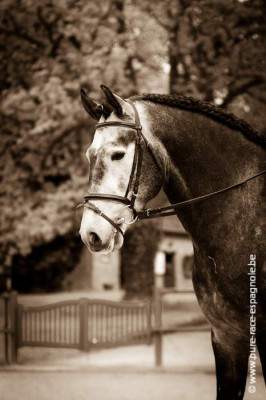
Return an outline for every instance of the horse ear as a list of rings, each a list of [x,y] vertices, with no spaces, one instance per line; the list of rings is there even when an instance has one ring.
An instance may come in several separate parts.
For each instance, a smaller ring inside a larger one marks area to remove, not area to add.
[[[99,120],[103,113],[103,106],[99,103],[93,100],[87,96],[84,89],[81,89],[80,93],[83,106],[87,113],[93,118],[97,120]]]
[[[111,107],[114,111],[118,117],[122,117],[123,113],[123,103],[125,103],[125,101],[120,97],[112,93],[112,92],[109,88],[104,85],[102,85],[100,86],[106,97],[107,102]]]

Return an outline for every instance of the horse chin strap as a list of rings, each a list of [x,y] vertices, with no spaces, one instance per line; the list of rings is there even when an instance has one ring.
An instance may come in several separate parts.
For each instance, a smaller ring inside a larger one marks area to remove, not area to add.
[[[161,169],[157,160],[148,142],[142,132],[142,128],[137,110],[134,104],[131,100],[126,100],[132,107],[134,111],[135,119],[134,123],[118,121],[109,121],[97,124],[95,129],[99,129],[110,126],[125,127],[132,129],[136,131],[135,150],[131,172],[125,196],[110,194],[88,192],[84,197],[84,203],[77,206],[76,208],[83,207],[90,209],[110,223],[115,229],[115,233],[118,232],[125,235],[120,226],[123,223],[128,225],[132,224],[139,219],[147,219],[175,215],[177,209],[206,200],[217,195],[236,188],[248,182],[249,181],[266,173],[266,169],[237,183],[214,192],[209,193],[198,197],[172,204],[168,206],[151,209],[136,210],[135,203],[138,194],[141,172],[144,146],[150,153],[161,174]],[[88,200],[92,199],[97,200],[106,200],[117,201],[125,204],[124,208],[127,208],[132,211],[133,215],[132,221],[126,222],[124,218],[120,217],[114,221],[111,219],[96,206]],[[131,198],[128,197],[131,192]]]

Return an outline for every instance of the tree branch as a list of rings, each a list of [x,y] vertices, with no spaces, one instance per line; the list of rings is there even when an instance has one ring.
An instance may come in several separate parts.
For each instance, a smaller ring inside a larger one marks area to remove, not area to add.
[[[255,93],[251,90],[247,90],[247,93],[251,96],[255,98],[261,102],[266,104],[266,97],[260,96],[259,94]],[[252,89],[251,87],[250,89]]]
[[[46,150],[42,160],[41,162],[40,169],[43,170],[45,169],[45,164],[48,157],[51,154],[54,147],[57,143],[59,143],[74,131],[79,131],[83,128],[85,127],[88,128],[87,122],[83,121],[82,120],[79,124],[71,126],[65,129],[57,135],[54,139],[49,145]]]
[[[0,28],[0,34],[5,34],[10,35],[21,38],[29,42],[42,48],[46,47],[45,46],[42,42],[34,38],[23,32],[22,34],[21,30],[16,27],[15,26],[15,30],[4,29]]]
[[[248,81],[240,85],[234,87],[232,86],[228,91],[228,95],[225,97],[221,107],[224,108],[228,106],[228,104],[232,102],[234,98],[244,93],[249,89],[255,86],[257,86],[263,83],[264,81],[262,77],[260,76],[254,76]]]
[[[46,30],[47,31],[49,40],[51,44],[51,49],[49,53],[50,57],[55,57],[58,48],[60,43],[64,36],[61,34],[58,35],[57,38],[54,38],[54,27],[56,23],[60,18],[60,16],[59,15],[55,16],[55,17],[51,23],[47,22],[43,14],[43,10],[40,6],[38,7],[37,8],[37,15],[40,21]]]

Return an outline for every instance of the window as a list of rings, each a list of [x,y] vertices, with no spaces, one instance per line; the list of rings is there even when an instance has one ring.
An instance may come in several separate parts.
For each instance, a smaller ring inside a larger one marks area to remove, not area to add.
[[[166,252],[165,255],[166,264],[165,279],[165,287],[174,287],[175,285],[175,253]]]

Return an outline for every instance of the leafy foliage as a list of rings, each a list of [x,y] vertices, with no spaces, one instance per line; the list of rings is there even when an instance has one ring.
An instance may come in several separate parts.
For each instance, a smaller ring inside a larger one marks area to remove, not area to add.
[[[73,240],[73,234],[71,233],[63,236],[58,236],[53,240],[34,249],[28,256],[24,257],[17,254],[14,258],[15,267],[12,272],[12,278],[14,287],[21,292],[44,292],[58,290],[62,287],[62,281],[78,262],[80,258],[82,244],[78,235]]]
[[[1,2],[1,13],[0,32],[3,67],[0,79],[1,93],[1,179],[2,183],[1,204],[2,208],[1,223],[0,262],[7,267],[15,264],[15,255],[27,257],[33,249],[53,241],[58,237],[72,232],[72,241],[76,235],[77,229],[74,217],[74,209],[86,189],[87,162],[84,155],[91,139],[92,121],[86,116],[79,102],[79,90],[82,85],[94,96],[113,57],[121,52],[120,36],[123,37],[122,1],[105,1],[100,2],[72,1],[67,0],[58,2],[47,0],[40,2],[25,0],[8,0]],[[116,86],[116,77],[105,80],[108,84]],[[124,59],[120,69],[124,69]]]
[[[246,1],[232,0],[223,0],[215,2],[211,0],[170,0],[149,2],[145,0],[138,3],[142,10],[153,17],[156,21],[168,33],[168,48],[170,72],[169,81],[169,92],[178,94],[191,95],[197,98],[215,103],[222,107],[228,108],[239,116],[254,124],[258,130],[265,130],[265,104],[266,74],[265,61],[266,55],[265,44],[265,19],[266,5],[263,0]]]

